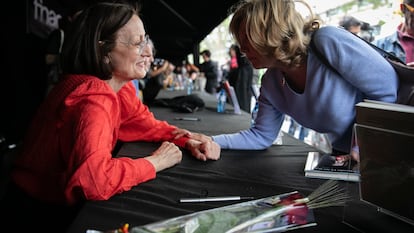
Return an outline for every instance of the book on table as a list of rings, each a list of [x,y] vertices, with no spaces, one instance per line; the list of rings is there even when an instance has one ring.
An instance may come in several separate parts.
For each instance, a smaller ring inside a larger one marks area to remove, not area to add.
[[[414,114],[414,107],[410,106],[390,103],[386,103],[375,101],[364,101],[356,105],[357,116],[356,125],[356,136],[359,147],[360,165],[361,180],[360,184],[360,199],[365,202],[371,205],[379,211],[390,215],[413,225],[414,225]]]
[[[350,155],[340,155],[336,156],[329,153],[317,152],[308,152],[304,170],[305,176],[311,178],[328,179],[350,181],[357,182],[360,180],[360,176],[357,162],[351,159]]]
[[[339,180],[356,182],[360,182],[359,163],[349,154],[343,154],[337,155],[329,152],[317,151],[312,152],[308,152],[304,170],[305,177],[313,178],[326,179]],[[355,144],[355,126],[352,133],[352,142],[349,150],[352,151],[356,145]]]

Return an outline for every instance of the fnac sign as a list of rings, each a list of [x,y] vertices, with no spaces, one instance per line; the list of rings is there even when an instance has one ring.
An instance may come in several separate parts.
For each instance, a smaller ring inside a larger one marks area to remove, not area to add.
[[[64,10],[62,6],[55,0],[27,0],[27,19],[26,33],[32,33],[42,38],[47,38],[50,32],[59,27],[59,22],[62,18],[62,13]]]

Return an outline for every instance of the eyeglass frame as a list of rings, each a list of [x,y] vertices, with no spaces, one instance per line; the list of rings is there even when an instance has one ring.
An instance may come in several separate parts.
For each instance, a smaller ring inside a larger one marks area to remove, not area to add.
[[[145,46],[149,44],[149,41],[150,39],[148,34],[146,34],[143,40],[137,43],[133,43],[129,42],[117,41],[105,40],[102,42],[115,43],[120,43],[129,46],[133,46],[137,48],[139,54],[142,54],[143,50],[144,50]]]

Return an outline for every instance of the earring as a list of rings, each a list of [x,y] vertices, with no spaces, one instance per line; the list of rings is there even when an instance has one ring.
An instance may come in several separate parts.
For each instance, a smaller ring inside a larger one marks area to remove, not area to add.
[[[104,62],[105,64],[109,64],[110,61],[108,57],[106,55],[104,58]]]

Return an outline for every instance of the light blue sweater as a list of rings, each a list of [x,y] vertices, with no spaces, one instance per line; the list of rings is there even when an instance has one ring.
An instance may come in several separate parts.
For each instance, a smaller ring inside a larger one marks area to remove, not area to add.
[[[284,114],[289,115],[302,125],[321,133],[326,133],[335,149],[345,152],[349,152],[351,144],[352,129],[355,122],[355,104],[365,99],[369,99],[390,102],[395,102],[397,97],[398,78],[392,66],[365,42],[343,29],[331,26],[321,27],[314,38],[315,45],[320,52],[338,72],[337,73],[320,61],[313,51],[309,48],[307,63],[306,86],[303,94],[299,94],[294,91],[286,84],[282,85],[282,74],[279,70],[272,68],[267,70],[262,79],[259,100],[259,110],[254,127],[232,134],[214,135],[213,139],[224,149],[265,149],[270,146],[276,138],[284,120]]]

